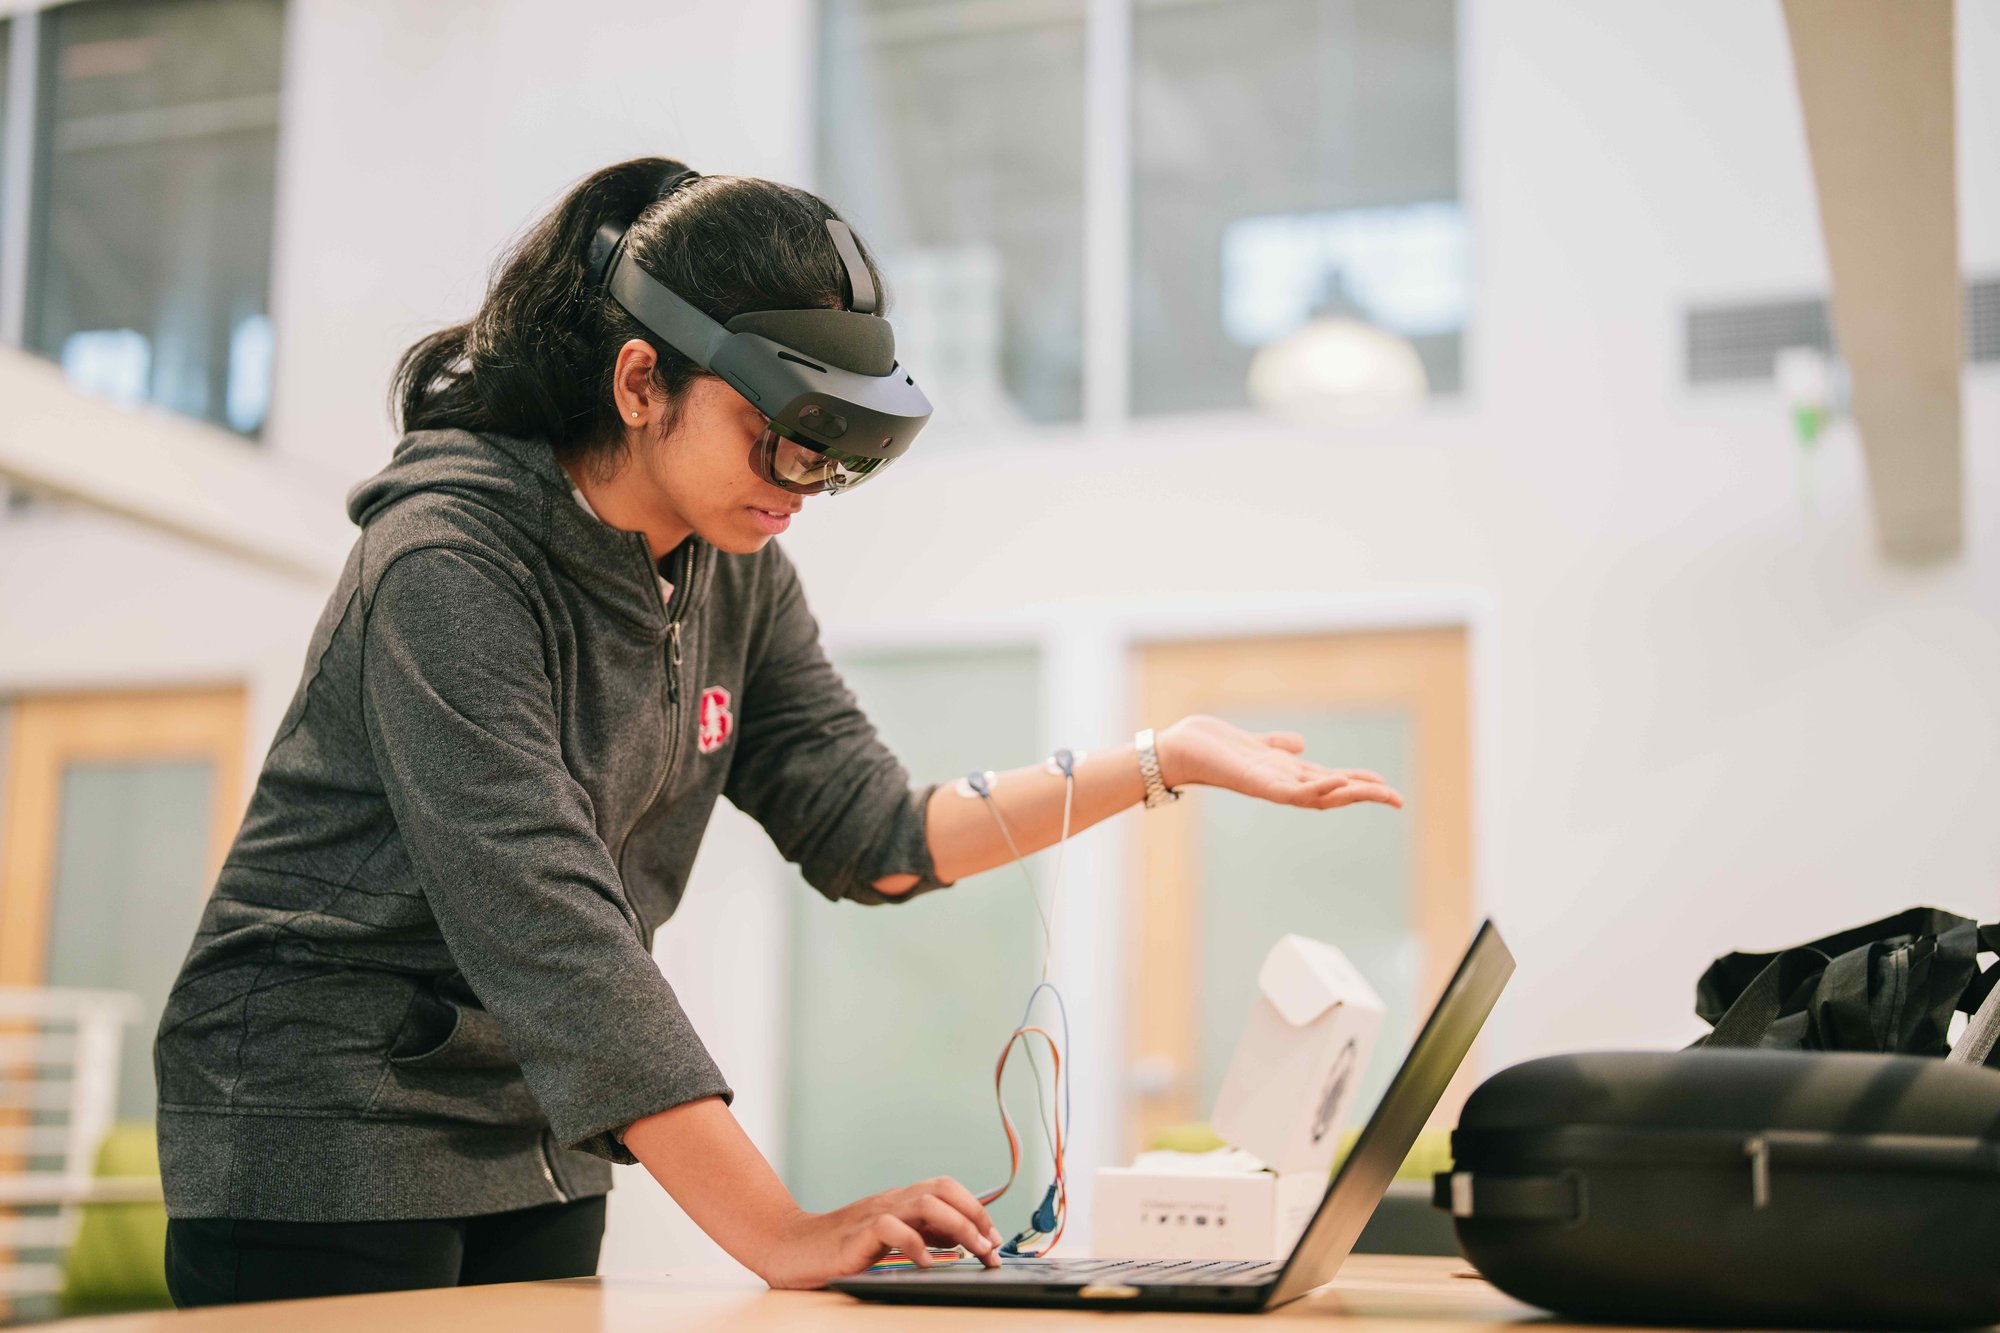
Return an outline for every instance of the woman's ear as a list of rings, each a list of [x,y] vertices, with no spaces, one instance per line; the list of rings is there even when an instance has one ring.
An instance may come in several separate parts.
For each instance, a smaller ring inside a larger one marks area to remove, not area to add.
[[[614,370],[613,387],[614,399],[622,423],[632,429],[650,428],[661,420],[665,404],[652,379],[658,358],[654,348],[643,339],[630,339],[619,348]]]

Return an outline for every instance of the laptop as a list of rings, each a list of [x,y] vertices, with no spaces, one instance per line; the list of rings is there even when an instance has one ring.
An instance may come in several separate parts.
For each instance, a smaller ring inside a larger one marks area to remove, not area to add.
[[[1093,1259],[1010,1259],[994,1270],[967,1259],[923,1269],[899,1269],[865,1273],[833,1281],[831,1288],[865,1300],[902,1303],[1071,1307],[1099,1309],[1260,1312],[1288,1303],[1333,1279],[1460,1066],[1513,971],[1513,958],[1490,920],[1483,923],[1377,1107],[1323,1197],[1313,1218],[1283,1264],[1255,1262]]]

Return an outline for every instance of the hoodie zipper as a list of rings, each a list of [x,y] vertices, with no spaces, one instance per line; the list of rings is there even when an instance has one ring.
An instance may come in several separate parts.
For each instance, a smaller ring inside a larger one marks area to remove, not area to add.
[[[622,882],[624,878],[624,854],[632,833],[651,811],[673,770],[681,728],[678,722],[679,673],[682,662],[681,623],[688,604],[685,596],[668,623],[668,650],[664,686],[667,701],[662,712],[663,746],[667,751],[667,759],[638,815],[621,838],[614,862]],[[555,1176],[548,1148],[549,1136],[546,1130],[537,1140],[538,1161],[544,1178],[559,1202],[567,1203],[571,1198]],[[691,545],[683,564],[683,583],[691,597],[697,574],[697,548]],[[644,928],[645,918],[628,892],[627,900]]]
[[[665,761],[640,811],[622,836],[614,862],[623,881],[624,876],[624,856],[632,834],[650,813],[667,784],[677,760],[681,730],[678,707],[680,670],[682,665],[681,624],[696,582],[698,563],[698,547],[691,544],[683,564],[682,580],[686,591],[668,622],[668,649],[663,670],[665,700],[662,711],[661,730]],[[645,927],[645,920],[636,903],[632,903],[634,913]]]
[[[539,1161],[543,1176],[559,1202],[567,1203],[571,1198],[556,1179],[548,1150],[549,1134],[546,1130],[538,1135],[537,1145]]]

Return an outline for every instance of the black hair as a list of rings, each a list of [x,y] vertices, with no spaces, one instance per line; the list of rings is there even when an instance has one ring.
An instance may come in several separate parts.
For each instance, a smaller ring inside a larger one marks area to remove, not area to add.
[[[402,431],[452,427],[546,441],[560,457],[615,457],[624,436],[612,393],[617,351],[628,339],[646,339],[659,354],[653,380],[667,402],[666,425],[670,428],[687,387],[705,371],[650,333],[589,278],[589,251],[600,225],[627,224],[625,254],[656,279],[719,322],[756,310],[844,306],[846,273],[824,223],[840,215],[809,191],[756,177],[681,176],[689,169],[671,158],[640,158],[605,168],[584,179],[515,243],[497,265],[482,304],[472,318],[429,335],[402,353],[391,386],[392,413]],[[879,292],[883,288],[873,257],[861,250]]]

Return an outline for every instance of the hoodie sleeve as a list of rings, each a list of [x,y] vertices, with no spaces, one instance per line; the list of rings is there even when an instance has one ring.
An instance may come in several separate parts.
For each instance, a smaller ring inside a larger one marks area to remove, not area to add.
[[[827,898],[869,904],[898,903],[947,885],[937,877],[927,843],[926,806],[936,783],[913,789],[906,769],[886,747],[821,649],[818,624],[808,609],[794,567],[773,544],[772,575],[759,651],[750,664],[738,711],[737,748],[725,786],[727,799],[760,822],[786,859],[800,867],[807,881]],[[906,873],[918,876],[907,892],[886,896],[872,886],[878,878]]]
[[[365,729],[396,825],[452,959],[499,1026],[560,1142],[618,1162],[634,1161],[613,1134],[641,1117],[709,1095],[733,1096],[640,936],[611,855],[596,830],[590,798],[565,765],[539,621],[510,573],[483,557],[452,549],[426,548],[401,555],[381,574],[365,618],[361,691]]]

